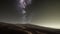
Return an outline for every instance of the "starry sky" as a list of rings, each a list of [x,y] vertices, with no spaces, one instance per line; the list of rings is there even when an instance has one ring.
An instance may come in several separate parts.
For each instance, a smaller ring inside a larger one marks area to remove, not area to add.
[[[60,28],[59,25],[60,27],[60,1],[58,0],[33,0],[31,7],[31,10],[33,14],[32,21],[31,25],[32,24],[35,24],[48,27]],[[16,0],[0,0],[0,22],[3,22],[16,24],[20,24],[20,17],[18,13],[15,8],[15,6]],[[28,8],[28,10],[29,10],[29,9]]]

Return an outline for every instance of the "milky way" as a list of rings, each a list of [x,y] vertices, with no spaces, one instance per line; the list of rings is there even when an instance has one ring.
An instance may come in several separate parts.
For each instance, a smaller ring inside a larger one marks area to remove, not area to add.
[[[31,4],[31,0],[17,0],[17,12],[20,14],[21,18],[21,23],[25,24],[25,23],[29,22],[27,20],[29,18],[26,17],[27,15],[26,16],[27,11],[25,10],[26,6],[30,5]],[[31,20],[29,20],[30,23]],[[30,18],[32,17],[28,17]]]

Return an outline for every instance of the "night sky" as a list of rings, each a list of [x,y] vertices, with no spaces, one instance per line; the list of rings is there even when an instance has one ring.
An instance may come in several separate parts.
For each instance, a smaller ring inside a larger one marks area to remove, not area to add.
[[[42,26],[47,26],[47,27],[55,27],[55,28],[59,28],[60,25],[60,1],[59,0],[33,0],[33,2],[31,6],[31,10],[33,14],[32,21],[33,24],[42,25]],[[6,23],[14,23],[15,25],[16,23],[19,24],[20,23],[20,17],[17,11],[16,11],[16,8],[15,8],[15,2],[16,2],[16,0],[0,0],[0,22],[6,22]],[[58,25],[56,26],[56,25]],[[29,9],[28,9],[29,10]],[[58,26],[58,27],[57,27]]]

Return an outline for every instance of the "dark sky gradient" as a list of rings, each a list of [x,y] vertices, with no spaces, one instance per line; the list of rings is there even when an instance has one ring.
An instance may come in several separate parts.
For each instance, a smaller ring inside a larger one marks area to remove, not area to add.
[[[32,22],[33,24],[39,24],[40,25],[46,26],[49,27],[50,26],[50,27],[55,27],[56,28],[57,27],[57,28],[60,27],[60,1],[59,0],[33,0],[33,3],[32,2],[31,10],[33,14]],[[15,9],[15,0],[0,0],[0,22],[7,22],[7,23],[18,23],[19,24],[20,23],[20,17],[17,11],[16,11],[16,9]],[[58,25],[56,26],[56,25]],[[57,27],[57,26],[59,26]]]
[[[15,4],[15,0],[1,0],[0,3],[1,1],[0,5],[1,3],[0,8],[1,6],[0,11],[0,21],[3,22],[18,22],[19,20],[19,16],[17,12],[16,13]]]

